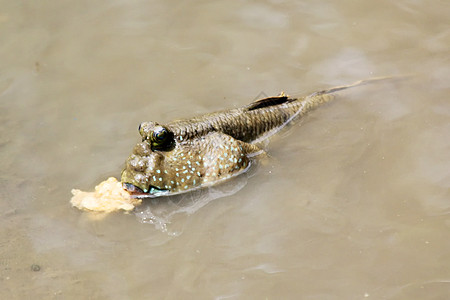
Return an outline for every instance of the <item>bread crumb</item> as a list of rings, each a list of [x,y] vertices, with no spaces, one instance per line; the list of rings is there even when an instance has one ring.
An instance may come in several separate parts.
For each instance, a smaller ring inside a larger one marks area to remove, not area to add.
[[[86,192],[76,189],[72,189],[73,196],[70,202],[71,202],[72,206],[76,207],[81,210],[100,212],[112,212],[120,210],[129,211],[133,210],[135,206],[141,205],[142,200],[140,199],[131,198],[130,194],[122,188],[122,183],[113,177],[111,177],[102,182],[95,187],[95,192]]]

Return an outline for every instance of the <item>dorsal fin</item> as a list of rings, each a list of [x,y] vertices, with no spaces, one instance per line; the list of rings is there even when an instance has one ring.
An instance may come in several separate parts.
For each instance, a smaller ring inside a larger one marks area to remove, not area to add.
[[[283,95],[278,96],[261,99],[255,101],[251,103],[246,107],[249,111],[261,108],[272,106],[279,105],[284,103],[293,101],[295,99],[291,99],[283,93],[281,94]]]

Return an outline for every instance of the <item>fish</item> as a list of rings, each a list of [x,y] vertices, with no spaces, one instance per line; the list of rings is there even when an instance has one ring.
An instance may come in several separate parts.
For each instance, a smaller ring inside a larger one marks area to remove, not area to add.
[[[135,198],[151,198],[174,195],[214,185],[246,172],[251,166],[255,159],[266,154],[260,144],[278,132],[288,124],[299,119],[307,113],[320,106],[334,99],[337,92],[371,83],[392,79],[392,77],[382,77],[362,80],[349,85],[339,86],[323,90],[301,97],[290,97],[284,93],[277,96],[259,99],[243,107],[224,110],[187,119],[182,119],[163,124],[151,121],[141,123],[138,129],[142,140],[134,146],[131,155],[127,158],[121,177],[123,188]]]

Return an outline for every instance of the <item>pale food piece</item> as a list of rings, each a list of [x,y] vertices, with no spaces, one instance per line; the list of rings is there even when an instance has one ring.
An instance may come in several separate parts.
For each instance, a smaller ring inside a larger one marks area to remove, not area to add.
[[[130,194],[122,188],[122,183],[112,176],[106,180],[102,182],[95,187],[95,192],[86,192],[76,189],[72,189],[73,196],[71,200],[71,204],[79,209],[83,210],[99,212],[112,212],[120,210],[129,211],[133,210],[135,206],[141,205],[142,200],[140,199],[131,198]]]

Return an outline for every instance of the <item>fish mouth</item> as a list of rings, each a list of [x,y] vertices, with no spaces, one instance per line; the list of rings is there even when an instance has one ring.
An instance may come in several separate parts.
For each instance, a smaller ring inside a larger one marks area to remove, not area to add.
[[[129,192],[132,198],[145,198],[153,196],[148,193],[145,193],[142,189],[130,183],[123,183],[122,186],[127,192]]]
[[[155,198],[159,196],[160,196],[161,192],[163,192],[166,190],[161,190],[155,187],[151,186],[149,188],[149,192],[145,192],[140,188],[130,183],[123,182],[122,185],[123,189],[130,193],[131,197],[134,198]],[[154,192],[159,192],[158,195],[155,195]]]

